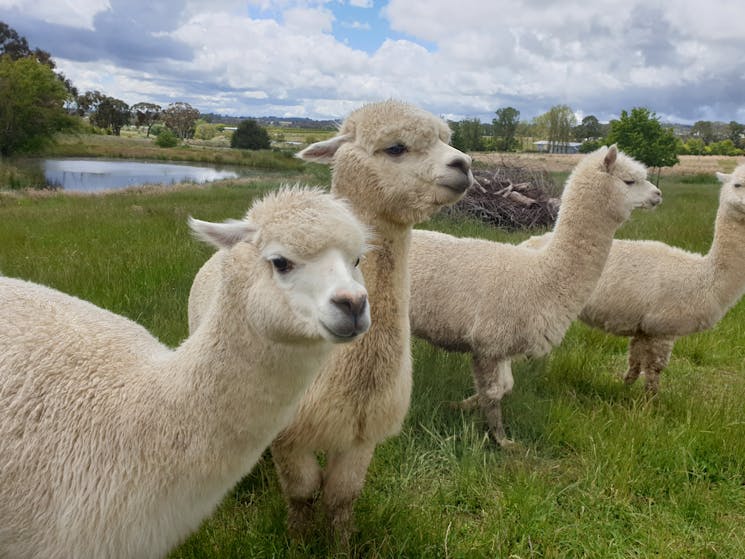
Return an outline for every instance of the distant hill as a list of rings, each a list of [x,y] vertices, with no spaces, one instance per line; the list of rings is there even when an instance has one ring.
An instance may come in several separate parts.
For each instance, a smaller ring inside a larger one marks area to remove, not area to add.
[[[204,113],[199,116],[209,123],[219,123],[231,126],[237,126],[242,120],[251,119],[255,120],[263,126],[278,126],[289,128],[335,130],[340,122],[332,120],[315,120],[308,118],[286,117],[278,117],[274,116],[264,117],[253,117],[239,116],[239,117],[209,113]]]

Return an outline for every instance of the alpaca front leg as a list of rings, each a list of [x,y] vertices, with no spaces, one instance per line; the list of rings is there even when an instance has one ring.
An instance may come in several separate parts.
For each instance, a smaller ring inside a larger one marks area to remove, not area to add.
[[[507,436],[503,421],[501,401],[505,395],[511,393],[514,383],[511,366],[511,360],[507,359],[502,360],[486,357],[474,356],[473,363],[473,372],[481,408],[486,418],[490,435],[499,446],[507,446],[513,443]]]
[[[303,538],[309,533],[312,526],[315,499],[320,488],[322,479],[321,470],[315,455],[312,451],[293,452],[278,445],[272,445],[272,456],[284,497],[288,506],[287,519],[288,532],[292,538]]]
[[[647,361],[644,365],[644,369],[646,376],[645,391],[651,395],[656,395],[659,390],[659,378],[662,371],[668,365],[672,351],[675,342],[675,338],[649,338],[648,349],[646,353]]]
[[[344,545],[348,545],[351,536],[355,529],[354,520],[354,505],[362,491],[368,468],[374,452],[375,444],[365,444],[341,451],[332,452],[327,455],[327,465],[324,472],[323,481],[322,497],[330,526],[336,538]]]
[[[641,372],[644,359],[645,345],[641,337],[635,336],[630,339],[628,349],[628,369],[623,378],[624,382],[628,385],[633,384],[638,378]]]

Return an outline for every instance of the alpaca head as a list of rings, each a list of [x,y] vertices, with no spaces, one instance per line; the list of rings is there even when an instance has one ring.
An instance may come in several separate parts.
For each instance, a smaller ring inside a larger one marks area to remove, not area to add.
[[[450,129],[442,119],[411,105],[391,100],[366,105],[352,112],[346,119],[335,137],[309,146],[298,154],[301,159],[333,164],[333,192],[349,199],[364,212],[390,222],[409,226],[428,218],[442,207],[457,202],[473,182],[470,157],[449,145]]]
[[[346,202],[318,189],[283,187],[255,203],[243,220],[212,223],[190,219],[190,227],[200,239],[227,251],[222,270],[222,296],[228,298],[229,311],[244,314],[246,324],[270,339],[288,343],[322,339],[332,342],[348,342],[366,332],[370,325],[370,312],[359,264],[371,235],[354,215]]]
[[[728,212],[728,215],[739,220],[745,220],[745,164],[741,164],[730,174],[716,172],[717,179],[722,183],[720,197],[720,208]]]
[[[619,223],[628,219],[632,210],[636,208],[654,208],[663,200],[660,190],[647,180],[647,170],[644,165],[620,151],[615,144],[609,147],[602,147],[587,156],[577,165],[570,178],[581,174],[586,178],[585,183],[594,188],[599,188],[598,193],[612,212],[615,218]]]

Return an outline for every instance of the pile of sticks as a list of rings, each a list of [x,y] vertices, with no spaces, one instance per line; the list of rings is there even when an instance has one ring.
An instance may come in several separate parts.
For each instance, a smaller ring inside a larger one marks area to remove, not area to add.
[[[548,172],[502,164],[495,169],[473,171],[477,183],[470,188],[462,200],[444,211],[450,215],[472,217],[506,230],[541,228],[551,228],[555,222],[558,212],[560,201],[558,194],[559,189]]]

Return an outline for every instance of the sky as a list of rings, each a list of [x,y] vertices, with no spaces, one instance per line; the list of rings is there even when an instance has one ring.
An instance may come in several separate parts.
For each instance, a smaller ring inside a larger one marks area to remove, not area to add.
[[[80,91],[97,90],[131,104],[148,101],[165,107],[171,102],[187,102],[202,112],[239,116],[306,117],[316,119],[338,119],[365,103],[391,98],[407,101],[448,119],[476,118],[489,123],[499,108],[510,106],[520,110],[520,120],[528,121],[560,103],[570,106],[579,119],[592,114],[604,123],[635,107],[647,107],[665,122],[693,123],[700,120],[745,122],[745,3],[741,0],[561,0],[59,0],[0,0],[0,19],[27,39],[31,47],[49,51],[58,67]]]

